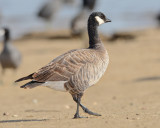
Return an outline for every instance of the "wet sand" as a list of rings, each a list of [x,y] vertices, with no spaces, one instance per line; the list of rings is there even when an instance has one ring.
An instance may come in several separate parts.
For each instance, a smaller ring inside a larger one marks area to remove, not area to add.
[[[51,128],[76,128],[132,128],[160,128],[160,35],[160,30],[156,29],[149,29],[141,31],[131,32],[131,34],[135,35],[135,39],[127,40],[120,39],[113,42],[103,40],[103,42],[108,51],[110,58],[109,66],[104,76],[97,84],[86,91],[82,99],[83,104],[93,111],[94,111],[103,115],[99,117],[92,116],[85,114],[81,109],[80,114],[89,118],[79,119],[72,119],[73,116],[76,110],[76,106],[69,93],[59,92],[43,87],[39,87],[32,89],[22,89],[18,87],[26,82],[22,82],[17,84],[13,83],[16,79],[36,71],[41,67],[45,65],[57,56],[71,49],[80,48],[84,45],[83,40],[66,38],[60,39],[33,38],[17,40],[14,43],[23,55],[23,62],[17,71],[12,71],[8,70],[2,78],[1,74],[0,77],[3,81],[0,86],[0,128]]]

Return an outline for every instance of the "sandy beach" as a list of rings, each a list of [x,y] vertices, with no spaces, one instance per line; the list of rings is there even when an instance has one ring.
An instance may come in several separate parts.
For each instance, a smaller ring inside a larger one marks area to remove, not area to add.
[[[94,111],[103,115],[99,117],[92,116],[85,114],[81,109],[80,114],[89,118],[79,119],[72,119],[76,109],[76,105],[72,99],[71,95],[67,93],[55,91],[44,87],[39,87],[32,89],[22,89],[18,87],[26,82],[22,82],[17,84],[13,83],[16,79],[34,72],[49,62],[56,57],[69,50],[81,48],[85,46],[84,40],[76,38],[69,38],[67,35],[60,38],[53,33],[53,38],[51,32],[46,32],[44,37],[38,34],[34,34],[19,40],[14,41],[14,45],[20,50],[23,56],[23,60],[21,66],[17,71],[7,70],[4,76],[0,75],[1,82],[0,87],[0,128],[75,128],[152,128],[160,128],[160,29],[153,29],[155,28],[132,32],[128,33],[135,36],[133,39],[118,39],[115,41],[109,41],[104,38],[103,42],[109,54],[110,58],[109,66],[105,74],[97,84],[86,91],[82,99],[82,103],[93,111]],[[3,46],[0,43],[0,48]]]

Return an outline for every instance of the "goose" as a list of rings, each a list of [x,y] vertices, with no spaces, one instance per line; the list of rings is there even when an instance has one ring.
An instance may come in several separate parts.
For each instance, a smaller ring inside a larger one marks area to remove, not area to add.
[[[71,95],[73,99],[77,104],[77,109],[74,118],[82,118],[79,113],[79,106],[83,109],[85,113],[96,116],[102,116],[99,114],[91,111],[87,108],[81,104],[81,99],[85,90],[89,87],[97,83],[102,76],[106,70],[109,62],[109,57],[107,51],[104,46],[100,39],[98,32],[98,26],[104,23],[111,22],[102,12],[94,12],[89,16],[88,23],[89,47],[88,48],[80,49],[75,49],[67,52],[61,55],[54,59],[48,64],[37,71],[27,76],[21,78],[15,81],[15,82],[19,82],[25,80],[31,79],[31,81],[21,86],[21,88],[33,88],[39,86],[45,86],[56,90],[61,91],[69,92]]]
[[[53,17],[55,13],[58,9],[60,4],[61,4],[61,0],[59,1],[52,1],[54,0],[50,1],[44,4],[40,9],[37,14],[37,16],[47,21],[51,20]]]
[[[160,26],[160,12],[158,15],[157,13],[156,19],[159,26]]]
[[[89,15],[94,8],[96,4],[96,0],[83,0],[81,9],[77,15],[72,19],[70,26],[72,36],[80,36],[85,33],[87,26],[85,23],[86,23]]]
[[[96,0],[83,0],[83,7],[87,7],[91,10],[93,10],[95,6],[96,2]]]
[[[48,21],[52,20],[56,13],[60,8],[63,4],[69,4],[75,1],[71,0],[50,0],[44,4],[40,9],[37,14],[37,16],[47,21]]]
[[[71,35],[74,36],[83,36],[81,35],[86,34],[86,30],[87,26],[85,23],[87,22],[87,19],[90,13],[91,12],[87,10],[89,9],[82,9],[72,20],[70,25]]]
[[[17,69],[21,62],[21,55],[19,51],[14,47],[10,41],[10,30],[7,28],[4,28],[0,29],[0,36],[3,36],[3,49],[1,53],[0,54],[0,63],[2,67],[2,71],[4,74],[5,69],[9,68],[13,69]]]

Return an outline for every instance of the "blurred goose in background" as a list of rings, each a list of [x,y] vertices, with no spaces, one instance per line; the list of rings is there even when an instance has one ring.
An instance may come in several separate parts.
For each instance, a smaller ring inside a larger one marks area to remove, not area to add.
[[[82,7],[79,13],[75,16],[71,22],[71,32],[72,36],[80,36],[86,32],[87,28],[87,27],[86,23],[89,15],[94,8],[96,4],[96,0],[83,0],[82,5]]]
[[[19,51],[14,47],[10,41],[10,30],[7,28],[2,28],[4,29],[0,29],[0,36],[3,36],[3,48],[1,53],[0,54],[0,63],[2,67],[2,73],[4,73],[4,70],[8,68],[15,69],[17,69],[21,62],[21,55]]]
[[[95,6],[96,2],[96,0],[83,0],[83,7],[85,7],[91,10],[93,10]]]
[[[156,19],[158,23],[159,27],[160,25],[160,13],[158,13],[156,17]]]
[[[42,6],[37,14],[37,16],[47,21],[48,21],[52,20],[57,12],[64,3],[66,4],[67,3],[71,3],[75,0],[51,0],[47,2]]]
[[[62,0],[57,0],[53,1],[55,0],[51,0],[49,1],[42,6],[39,11],[37,15],[39,17],[47,21],[50,21],[52,19],[59,8],[61,4]]]
[[[17,82],[31,79],[31,81],[20,87],[23,88],[33,88],[39,86],[45,86],[56,90],[63,91],[67,91],[72,95],[73,99],[77,104],[77,109],[74,118],[82,118],[79,114],[79,106],[87,113],[91,115],[97,116],[101,116],[101,115],[93,112],[81,104],[81,99],[85,90],[91,86],[97,83],[102,76],[106,70],[109,62],[109,57],[107,51],[104,46],[100,39],[98,32],[98,26],[104,23],[111,22],[103,13],[99,12],[94,12],[89,16],[88,23],[89,46],[88,48],[80,49],[75,49],[67,52],[59,56],[53,60],[47,65],[38,70],[38,71],[31,74],[25,77],[21,78],[15,81]]]

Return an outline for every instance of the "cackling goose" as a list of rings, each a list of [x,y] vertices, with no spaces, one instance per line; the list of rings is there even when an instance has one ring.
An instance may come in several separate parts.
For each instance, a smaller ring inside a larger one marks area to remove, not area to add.
[[[97,83],[98,81],[102,76],[106,70],[109,62],[109,57],[107,52],[103,44],[100,39],[97,28],[100,25],[107,22],[111,22],[103,13],[99,12],[94,12],[89,16],[88,23],[89,47],[84,49],[77,49],[69,51],[59,56],[53,60],[47,65],[38,70],[38,71],[31,74],[25,77],[21,78],[15,81],[17,82],[30,79],[33,80],[20,87],[23,88],[33,88],[37,86],[45,86],[56,90],[63,91],[67,91],[72,95],[73,99],[77,104],[77,110],[74,116],[74,118],[81,118],[79,114],[79,106],[87,113],[91,115],[100,116],[100,114],[95,113],[91,111],[81,104],[81,97],[82,97],[85,90],[89,87]]]

